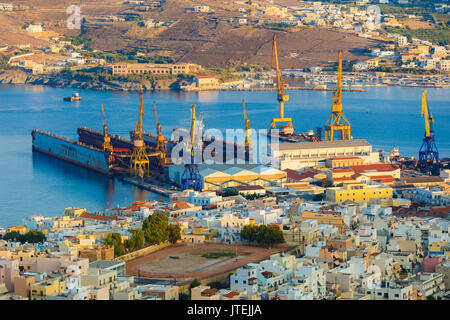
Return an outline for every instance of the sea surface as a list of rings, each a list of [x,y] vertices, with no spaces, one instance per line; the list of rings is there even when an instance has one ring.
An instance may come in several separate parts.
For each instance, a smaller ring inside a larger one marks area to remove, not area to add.
[[[103,102],[109,132],[129,138],[129,131],[134,129],[138,116],[139,93],[109,92],[66,89],[41,86],[2,85],[0,92],[0,228],[21,223],[23,218],[32,215],[52,216],[63,213],[64,207],[75,206],[86,208],[91,212],[101,211],[107,208],[130,205],[133,201],[150,199],[163,200],[161,196],[147,192],[96,173],[32,151],[31,140],[31,130],[35,128],[77,140],[77,127],[86,126],[98,131],[102,130],[101,102]],[[379,87],[367,88],[367,92],[343,92],[343,109],[352,126],[353,139],[363,138],[373,145],[375,151],[381,148],[389,152],[396,145],[402,155],[417,156],[424,134],[424,121],[420,114],[423,88]],[[205,127],[223,130],[229,128],[243,128],[242,99],[244,99],[251,127],[255,129],[268,128],[271,118],[279,114],[275,91],[256,92],[234,91],[210,92],[168,92],[144,92],[144,131],[155,133],[155,122],[152,101],[156,101],[159,119],[164,134],[169,137],[174,127],[189,127],[190,105],[197,104],[197,112],[203,112]],[[290,99],[285,105],[285,115],[292,118],[296,132],[303,132],[325,124],[331,113],[331,91],[288,91]],[[450,157],[450,88],[442,89],[427,88],[428,103],[435,120],[436,143],[441,157]],[[71,95],[77,91],[84,99],[80,102],[64,102],[63,97]]]

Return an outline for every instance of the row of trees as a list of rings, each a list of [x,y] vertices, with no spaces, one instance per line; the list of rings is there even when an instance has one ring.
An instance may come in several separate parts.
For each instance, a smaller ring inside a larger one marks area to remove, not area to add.
[[[10,241],[25,243],[44,243],[46,239],[45,235],[42,232],[34,230],[30,230],[30,231],[24,234],[21,234],[15,231],[6,233],[2,238],[3,240]]]
[[[265,244],[270,245],[277,244],[285,242],[282,231],[277,228],[270,227],[263,225],[255,226],[257,225],[245,225],[242,230],[240,234],[241,238],[250,242],[256,242]]]
[[[170,224],[167,216],[164,213],[156,212],[148,217],[143,223],[142,229],[128,229],[131,235],[130,238],[124,241],[119,233],[112,233],[107,236],[104,241],[104,244],[114,246],[114,252],[115,256],[122,255],[125,251],[129,251],[129,252],[141,249],[146,245],[157,245],[167,241],[174,244],[179,240],[181,240],[181,230],[178,225]]]

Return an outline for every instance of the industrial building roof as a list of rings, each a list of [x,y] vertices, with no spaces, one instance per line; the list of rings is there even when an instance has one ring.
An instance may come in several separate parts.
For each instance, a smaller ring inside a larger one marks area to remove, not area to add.
[[[259,164],[202,164],[198,164],[198,166],[200,173],[203,177],[220,177],[231,176],[254,175],[270,175],[282,173],[285,174],[285,172],[277,169]],[[174,165],[174,167],[181,171],[185,170],[184,169],[184,165]]]
[[[125,262],[123,261],[119,261],[101,260],[96,260],[98,261],[91,262],[89,265],[90,268],[106,269],[108,268],[115,267],[119,265],[125,265]]]
[[[329,148],[351,147],[366,146],[371,146],[366,140],[362,139],[357,139],[355,140],[342,140],[328,141],[306,142],[291,143],[287,142],[281,143],[280,142],[278,150],[293,150],[306,149]]]
[[[437,176],[418,176],[416,177],[404,177],[403,180],[406,184],[413,183],[426,183],[439,182],[443,182],[443,180],[441,177]]]

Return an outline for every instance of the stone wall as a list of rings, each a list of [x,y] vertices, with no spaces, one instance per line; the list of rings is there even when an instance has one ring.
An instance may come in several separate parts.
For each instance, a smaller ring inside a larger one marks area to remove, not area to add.
[[[131,260],[145,256],[158,250],[162,249],[171,245],[168,241],[159,245],[155,245],[146,247],[136,251],[117,257],[115,260],[119,261],[123,261],[127,262]]]

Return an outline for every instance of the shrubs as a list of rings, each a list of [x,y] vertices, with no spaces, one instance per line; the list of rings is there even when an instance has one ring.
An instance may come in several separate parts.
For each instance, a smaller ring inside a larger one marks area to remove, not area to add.
[[[285,242],[281,229],[268,227],[264,225],[255,226],[253,225],[246,225],[241,231],[241,238],[250,242],[256,242],[265,244],[269,245],[281,243]]]
[[[15,231],[6,233],[2,238],[7,241],[15,241],[23,243],[44,243],[46,239],[45,235],[41,232],[40,231],[30,230],[30,231],[24,234],[19,234],[19,233]]]

